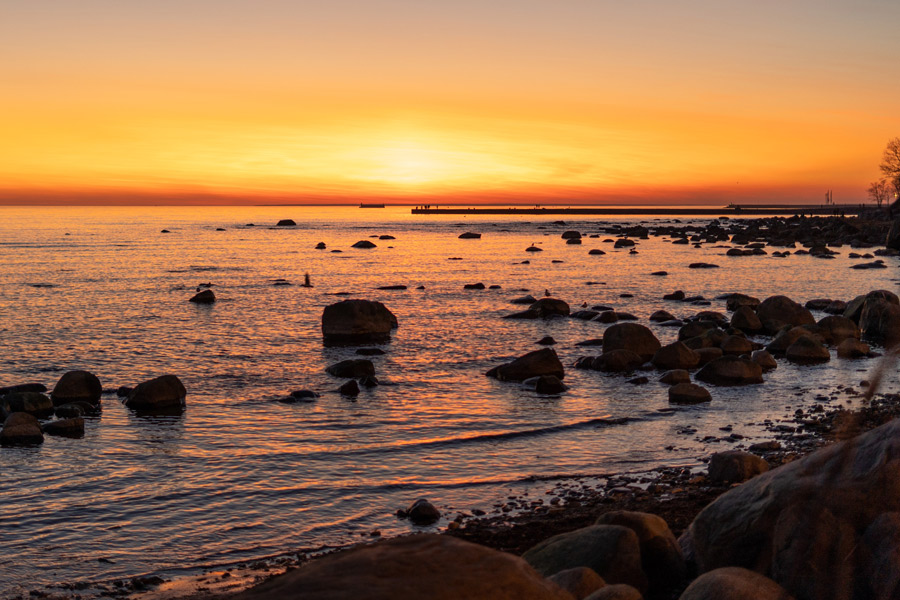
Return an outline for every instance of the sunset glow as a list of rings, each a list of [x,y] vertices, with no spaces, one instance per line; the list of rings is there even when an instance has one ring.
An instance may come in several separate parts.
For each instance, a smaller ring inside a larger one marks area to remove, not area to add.
[[[863,201],[886,140],[899,134],[900,42],[891,27],[900,20],[900,6],[889,2],[822,6],[812,2],[739,8],[698,1],[675,7],[649,1],[625,7],[612,3],[571,2],[561,6],[531,2],[485,7],[473,2],[426,6],[402,2],[342,3],[312,7],[272,1],[265,12],[246,2],[116,3],[95,0],[76,3],[23,3],[5,8],[0,31],[0,127],[0,203],[348,203],[377,198],[395,202],[724,203],[736,201],[819,202],[828,188],[839,202]]]

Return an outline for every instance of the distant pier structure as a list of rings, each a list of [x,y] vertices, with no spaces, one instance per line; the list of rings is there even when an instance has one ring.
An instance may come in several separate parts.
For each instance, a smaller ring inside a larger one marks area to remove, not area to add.
[[[680,207],[676,206],[648,207],[644,206],[624,207],[585,206],[581,207],[543,206],[475,207],[464,207],[452,206],[440,208],[431,205],[417,206],[411,209],[411,214],[436,215],[460,215],[464,214],[477,215],[632,215],[649,215],[664,216],[668,215],[725,216],[789,215],[818,216],[853,216],[873,206],[862,204],[822,204],[818,205],[806,204],[789,205],[769,204],[731,204],[724,207]]]

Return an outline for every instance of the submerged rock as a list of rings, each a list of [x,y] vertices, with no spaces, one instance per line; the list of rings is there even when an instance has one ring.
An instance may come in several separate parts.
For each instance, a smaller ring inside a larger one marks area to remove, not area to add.
[[[708,363],[697,372],[696,379],[719,386],[733,386],[762,383],[762,367],[751,360],[729,355],[725,355],[715,359]]]
[[[327,373],[333,376],[343,378],[356,378],[376,375],[373,363],[369,360],[365,359],[349,359],[329,366],[325,369]]]
[[[84,419],[80,417],[73,417],[49,422],[45,424],[43,429],[45,434],[65,437],[72,437],[76,438],[84,436]]]

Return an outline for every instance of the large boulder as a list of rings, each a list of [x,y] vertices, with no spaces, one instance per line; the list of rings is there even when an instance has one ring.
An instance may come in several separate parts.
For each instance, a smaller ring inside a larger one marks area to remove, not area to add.
[[[572,600],[571,595],[540,576],[521,558],[445,535],[428,534],[396,538],[371,545],[360,546],[318,559],[236,595],[233,600],[345,600],[354,598],[372,600],[457,600],[461,598],[489,598],[493,600]]]
[[[391,330],[397,326],[397,317],[380,302],[358,299],[352,299],[325,306],[322,316],[322,330],[325,344],[344,344],[377,343],[386,341],[390,339]]]
[[[659,369],[663,370],[684,369],[692,369],[698,366],[700,359],[696,352],[688,347],[682,342],[677,341],[660,348],[654,355],[652,359],[653,365]]]
[[[626,527],[634,531],[638,538],[643,570],[648,579],[651,592],[666,588],[682,580],[686,572],[686,565],[679,545],[664,519],[656,515],[640,512],[616,510],[605,513],[597,519],[596,525],[617,525]]]
[[[624,584],[612,584],[601,588],[585,598],[585,600],[643,600],[643,596],[640,591],[630,585]]]
[[[343,378],[358,378],[376,375],[373,363],[367,359],[348,359],[331,365],[326,368],[326,372],[333,376]]]
[[[706,388],[689,382],[682,382],[674,385],[668,389],[669,402],[673,404],[697,404],[711,401],[711,394]]]
[[[557,315],[560,316],[568,316],[570,313],[570,307],[565,301],[554,298],[546,297],[538,300],[531,305],[528,310],[537,314],[537,318],[546,318]]]
[[[553,348],[544,348],[526,354],[508,363],[490,369],[486,375],[502,381],[523,381],[532,377],[538,377],[542,375],[552,375],[560,379],[564,379],[564,368]]]
[[[765,330],[770,333],[774,333],[786,325],[792,325],[796,326],[810,324],[815,324],[815,320],[810,311],[798,303],[783,295],[777,295],[768,298],[761,302],[757,308],[757,314]]]
[[[594,359],[591,365],[591,369],[607,372],[619,373],[633,371],[644,363],[644,359],[635,352],[628,350],[611,350]]]
[[[36,392],[16,392],[0,397],[0,411],[10,414],[17,412],[22,412],[30,414],[37,417],[44,417],[52,415],[54,411],[53,403],[49,397],[44,394]]]
[[[850,338],[859,340],[861,335],[860,330],[856,323],[850,319],[842,316],[830,315],[819,320],[817,323],[819,333],[827,344],[834,345],[838,345],[844,340]]]
[[[733,293],[728,295],[726,302],[726,308],[730,311],[737,311],[740,307],[745,306],[749,307],[750,309],[754,309],[760,305],[760,300],[755,297],[740,293]]]
[[[730,335],[725,338],[719,346],[725,355],[748,355],[753,351],[754,347],[753,343],[741,335]]]
[[[848,338],[841,342],[837,347],[837,354],[839,358],[852,358],[850,359],[867,357],[870,352],[870,348],[868,344],[855,339]]]
[[[802,337],[813,335],[810,330],[804,327],[786,327],[779,331],[773,340],[766,346],[766,350],[774,354],[779,355],[786,353],[788,347]]]
[[[861,315],[859,323],[863,339],[883,345],[887,347],[891,347],[900,342],[900,305],[884,300],[872,299],[865,302]]]
[[[125,406],[136,411],[153,412],[179,412],[185,408],[186,389],[177,376],[171,375],[164,375],[141,383],[134,387],[124,401]]]
[[[587,567],[592,569],[608,583],[627,583],[643,592],[647,590],[647,579],[642,569],[639,539],[633,530],[619,525],[595,525],[554,536],[541,542],[524,553],[522,557],[545,577],[575,567]]]
[[[603,342],[603,352],[615,350],[629,350],[636,353],[645,361],[649,361],[662,346],[650,329],[645,326],[635,323],[620,323],[611,326],[604,331]]]
[[[546,578],[572,595],[575,600],[582,600],[594,592],[606,586],[606,582],[592,569],[585,567],[577,567],[560,571]]]
[[[895,304],[900,304],[900,298],[892,292],[885,290],[874,290],[862,295],[858,296],[848,303],[843,313],[843,316],[852,320],[857,323],[859,323],[866,302],[870,300],[883,300]]]
[[[872,537],[871,530],[883,513],[900,512],[900,420],[894,420],[857,437],[825,447],[805,457],[758,476],[722,495],[703,510],[691,524],[682,546],[691,546],[700,573],[727,566],[745,567],[770,577],[800,600],[864,599],[876,597],[870,587],[878,582],[867,580],[872,556],[862,550]]]
[[[695,579],[678,600],[795,600],[792,596],[779,585],[770,579],[753,571],[738,567],[724,567],[706,573]]]
[[[735,386],[762,383],[762,367],[757,363],[747,359],[731,355],[724,355],[708,363],[695,374],[696,379],[708,383],[721,386]]]
[[[762,323],[757,315],[749,305],[744,305],[737,308],[733,314],[730,323],[731,327],[738,329],[747,333],[757,333],[763,330]]]
[[[800,364],[810,364],[826,362],[830,361],[830,353],[827,347],[811,336],[801,336],[792,344],[787,349],[785,354],[786,358],[792,362]]]
[[[44,440],[42,431],[37,418],[30,414],[22,412],[17,412],[10,414],[5,420],[0,435],[0,445],[6,446],[29,445],[40,444]]]
[[[77,370],[64,373],[54,387],[51,395],[54,405],[58,405],[81,401],[96,405],[100,403],[102,392],[102,384],[97,376],[87,371]]]

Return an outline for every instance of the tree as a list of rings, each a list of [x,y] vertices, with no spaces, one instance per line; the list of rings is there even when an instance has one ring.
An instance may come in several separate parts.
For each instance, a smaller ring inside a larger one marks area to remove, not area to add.
[[[886,180],[882,179],[871,183],[868,189],[868,194],[870,198],[876,202],[879,209],[883,204],[884,202],[892,198],[893,194],[892,185]]]
[[[900,137],[895,137],[888,142],[884,152],[882,161],[880,165],[880,169],[884,175],[884,178],[888,180],[892,183],[894,190],[900,192]]]

